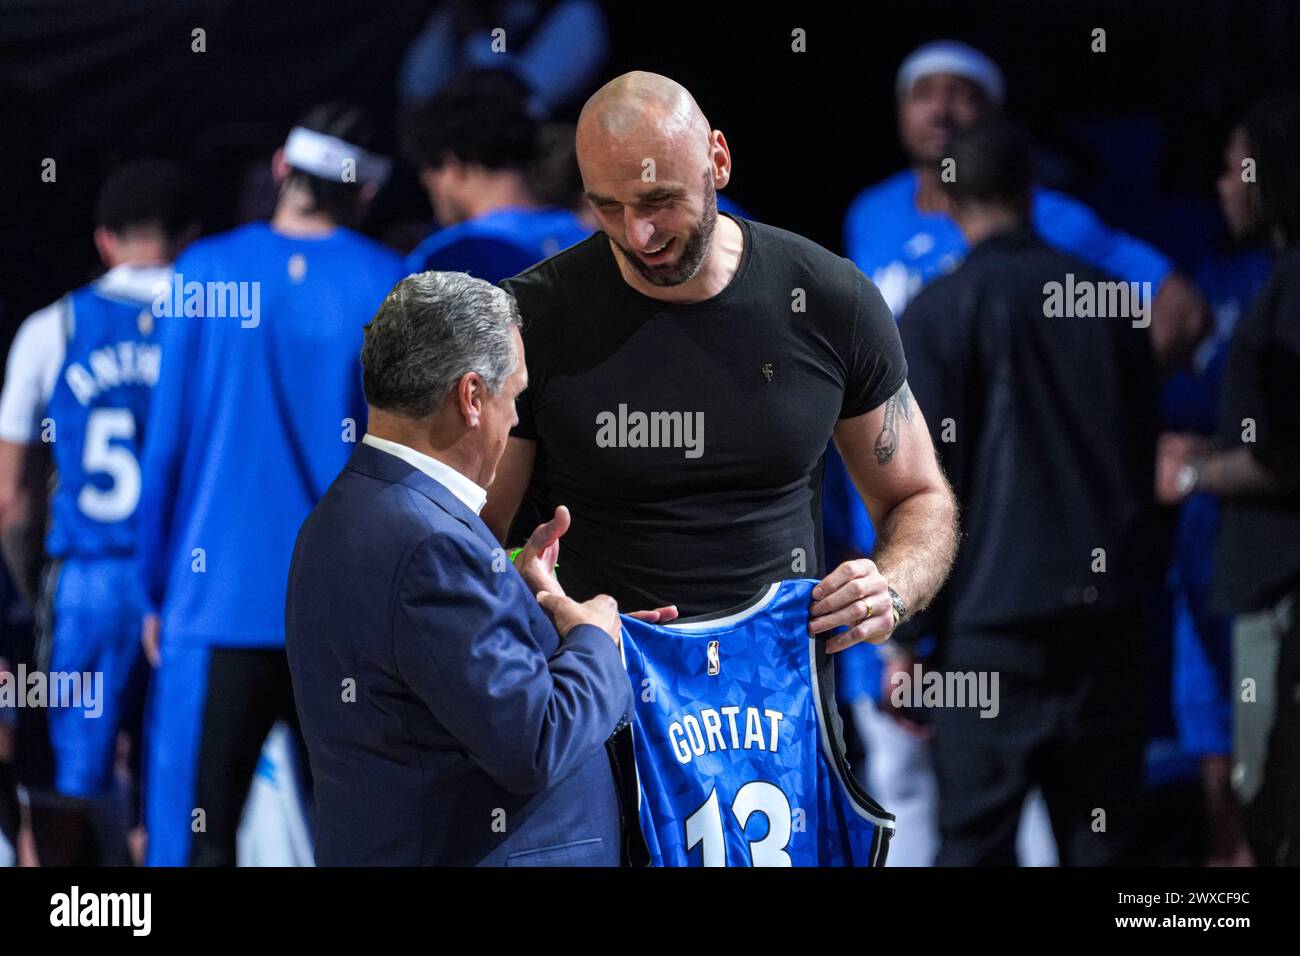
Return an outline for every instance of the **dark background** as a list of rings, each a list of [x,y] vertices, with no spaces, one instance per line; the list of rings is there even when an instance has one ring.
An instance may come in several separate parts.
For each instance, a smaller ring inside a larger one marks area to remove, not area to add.
[[[1191,262],[1216,240],[1213,186],[1224,135],[1254,95],[1296,82],[1300,4],[1283,0],[1090,0],[970,0],[964,3],[903,0],[815,10],[807,3],[768,13],[754,3],[608,3],[612,49],[604,79],[634,67],[664,73],[690,87],[712,124],[726,132],[736,165],[729,193],[754,215],[839,249],[842,210],[859,189],[902,167],[893,114],[893,78],[901,58],[921,41],[943,37],[970,41],[998,60],[1008,77],[1008,109],[1029,126],[1043,146],[1043,178],[1085,197],[1104,217],[1152,240],[1183,262]],[[204,182],[208,232],[237,222],[239,184],[254,165],[259,169],[297,116],[314,102],[341,97],[366,102],[393,131],[395,77],[405,46],[433,5],[429,0],[6,0],[0,7],[0,343],[7,343],[22,317],[96,274],[99,265],[90,238],[94,195],[105,172],[121,159],[142,154],[168,155],[191,162]],[[379,235],[393,220],[430,215],[409,169],[399,167],[366,228]],[[807,53],[791,53],[791,29],[807,30]],[[207,53],[191,53],[191,29],[206,29]],[[1091,53],[1091,30],[1106,29],[1107,53]],[[57,160],[57,182],[39,179],[44,157]]]

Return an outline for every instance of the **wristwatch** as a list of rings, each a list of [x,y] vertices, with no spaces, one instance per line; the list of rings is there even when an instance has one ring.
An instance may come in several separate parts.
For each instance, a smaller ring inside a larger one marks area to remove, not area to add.
[[[1199,472],[1195,465],[1186,462],[1178,470],[1175,477],[1177,492],[1184,498],[1193,493],[1199,483]]]
[[[906,614],[906,606],[900,595],[891,587],[887,587],[894,616],[894,625],[896,628]]]

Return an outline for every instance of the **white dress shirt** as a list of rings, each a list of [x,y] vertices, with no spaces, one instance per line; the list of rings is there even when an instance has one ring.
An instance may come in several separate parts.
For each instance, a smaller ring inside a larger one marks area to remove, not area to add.
[[[366,433],[361,441],[366,444],[404,460],[445,487],[476,514],[480,513],[486,501],[487,493],[482,487],[444,463],[405,445]]]

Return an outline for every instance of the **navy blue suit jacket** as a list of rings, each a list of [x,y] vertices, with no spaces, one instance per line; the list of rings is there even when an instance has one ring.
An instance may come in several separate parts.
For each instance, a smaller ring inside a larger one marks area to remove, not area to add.
[[[619,865],[622,838],[620,804],[606,742],[631,709],[631,688],[617,648],[606,633],[591,625],[575,626],[563,641],[480,518],[437,481],[389,453],[362,443],[304,524],[297,540],[290,572],[286,611],[287,650],[296,702],[314,778],[317,862],[325,865]]]

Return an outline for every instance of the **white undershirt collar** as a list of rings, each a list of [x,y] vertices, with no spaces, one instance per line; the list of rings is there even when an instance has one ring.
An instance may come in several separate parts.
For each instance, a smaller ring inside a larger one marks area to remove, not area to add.
[[[173,269],[168,265],[148,265],[120,264],[111,269],[98,279],[95,284],[97,291],[106,296],[140,302],[149,302],[157,297],[160,285],[167,286],[174,280]]]
[[[482,487],[446,464],[405,445],[367,433],[363,437],[362,442],[405,461],[445,487],[476,514],[480,513],[486,501],[487,493]]]

